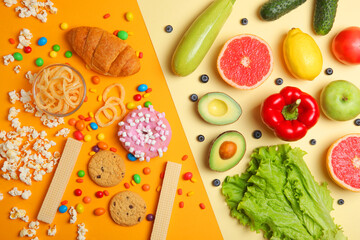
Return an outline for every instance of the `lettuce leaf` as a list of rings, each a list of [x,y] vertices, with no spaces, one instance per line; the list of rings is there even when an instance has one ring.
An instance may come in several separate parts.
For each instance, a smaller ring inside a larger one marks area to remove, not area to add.
[[[303,159],[305,152],[298,148],[293,149],[287,144],[256,148],[252,154],[248,169],[242,175],[228,176],[224,181],[222,187],[222,192],[229,207],[231,216],[239,220],[241,224],[249,226],[252,231],[258,232],[263,231],[264,237],[273,240],[288,240],[292,239],[297,240],[343,240],[347,239],[339,226],[335,225],[330,214],[333,202],[326,184],[319,185],[315,180]]]

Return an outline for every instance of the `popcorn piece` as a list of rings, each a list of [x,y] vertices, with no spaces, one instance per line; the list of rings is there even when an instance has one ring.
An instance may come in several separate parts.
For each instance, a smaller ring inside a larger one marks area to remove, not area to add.
[[[21,193],[21,198],[26,200],[31,196],[32,192],[29,190],[24,190],[22,194]]]
[[[77,234],[78,232],[77,240],[83,240],[87,239],[85,237],[86,232],[88,232],[88,229],[85,228],[85,224],[83,223],[77,225],[78,227],[78,229]]]
[[[33,36],[31,32],[27,29],[25,28],[21,30],[18,39],[19,39],[19,43],[17,47],[18,49],[22,49],[25,47],[29,46],[31,43],[30,41]],[[14,9],[16,12],[20,11],[19,16],[20,17],[27,17],[31,16],[31,11],[29,11],[25,8],[18,7]]]
[[[11,107],[9,110],[8,119],[8,121],[12,121],[14,117],[16,117],[19,112],[20,112],[20,109],[16,109],[15,107]]]
[[[19,65],[15,66],[14,70],[17,75],[20,71],[21,67],[22,66]]]
[[[63,128],[57,132],[55,136],[60,136],[67,137],[70,132],[70,129],[66,128]]]
[[[21,97],[20,100],[23,104],[25,104],[31,101],[33,99],[31,98],[32,94],[31,91],[26,92],[24,89],[21,89],[20,92]]]
[[[8,65],[15,60],[13,56],[10,54],[3,56],[3,62],[6,67]]]
[[[20,100],[19,94],[15,92],[17,91],[14,90],[8,93],[10,100],[10,101],[13,105],[16,101]]]
[[[68,212],[69,212],[70,216],[70,221],[68,221],[72,224],[74,224],[76,222],[77,218],[77,212],[73,206],[71,206]]]
[[[22,195],[23,192],[18,190],[17,187],[14,187],[13,189],[8,192],[11,196],[18,196]]]
[[[33,75],[31,71],[29,71],[25,74],[25,78],[28,79],[30,84],[34,84],[33,83],[37,74],[35,72]]]
[[[57,231],[56,229],[56,225],[52,226],[54,227],[49,226],[49,229],[47,231],[47,235],[50,236],[55,236],[55,235]]]
[[[29,228],[31,229],[35,229],[35,230],[39,229],[39,223],[40,225],[39,221],[31,221],[29,224]]]
[[[5,6],[7,7],[11,7],[13,5],[17,4],[17,0],[4,0]]]
[[[29,220],[29,218],[30,217],[26,216],[26,211],[22,209],[18,209],[17,207],[13,207],[10,213],[10,214],[9,218],[13,220],[18,218],[26,222],[30,221]]]
[[[24,227],[20,232],[20,237],[32,237],[36,235],[36,230],[34,229],[27,229]]]
[[[3,193],[0,193],[0,201],[3,200]]]

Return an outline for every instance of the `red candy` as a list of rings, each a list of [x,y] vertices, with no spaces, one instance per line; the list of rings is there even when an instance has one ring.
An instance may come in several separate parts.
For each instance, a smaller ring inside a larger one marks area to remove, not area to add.
[[[113,147],[112,148],[111,146],[110,151],[115,152],[117,152],[117,149]]]
[[[183,179],[186,180],[190,180],[193,176],[194,175],[190,172],[186,172],[183,176]]]
[[[110,17],[110,14],[108,13],[104,15],[103,18],[106,19]]]
[[[143,58],[143,52],[139,52],[139,58]]]
[[[183,192],[181,188],[179,188],[178,191],[178,195],[182,195]]]
[[[97,191],[95,194],[96,197],[98,198],[102,198],[104,194],[102,191]]]
[[[75,126],[76,122],[77,122],[76,119],[72,118],[70,120],[69,118],[68,124],[72,126]]]
[[[76,189],[75,188],[74,193],[76,196],[81,196],[82,194],[82,190],[80,189]]]
[[[184,155],[182,158],[183,162],[184,161],[188,159],[188,155]]]
[[[75,139],[80,141],[83,140],[84,136],[80,131],[75,131],[73,134],[73,135]]]
[[[88,97],[86,96],[85,95],[84,102],[87,102],[88,101]]]
[[[106,190],[104,190],[103,193],[105,196],[109,196],[109,192]]]
[[[29,46],[25,47],[24,48],[24,52],[26,53],[30,53],[32,50],[33,49]]]
[[[116,37],[117,35],[119,31],[120,30],[115,30],[113,33]]]
[[[13,38],[9,38],[10,45],[11,44],[15,44],[15,40]]]
[[[182,208],[184,207],[184,202],[182,201],[180,202],[179,203],[179,207]]]
[[[82,120],[86,119],[85,118],[83,115],[79,115],[78,118]]]
[[[61,205],[65,205],[69,202],[66,200],[65,200],[61,202]]]
[[[137,95],[134,95],[133,99],[136,101],[140,101],[142,97],[141,96],[140,94],[135,94]]]
[[[149,88],[144,92],[148,93],[152,92],[152,88]]]
[[[83,120],[87,121],[91,121],[92,119],[92,117],[87,117]]]
[[[205,207],[204,203],[200,203],[199,205],[201,209],[205,209]]]
[[[83,183],[83,179],[76,179],[76,182],[79,183]]]
[[[128,183],[124,183],[124,187],[127,189],[131,188],[130,187],[130,184]]]
[[[165,172],[161,172],[160,177],[162,180],[164,177]]]

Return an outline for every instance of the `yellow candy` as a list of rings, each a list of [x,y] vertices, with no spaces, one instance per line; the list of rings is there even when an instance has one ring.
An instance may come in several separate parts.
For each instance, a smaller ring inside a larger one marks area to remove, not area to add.
[[[99,133],[97,136],[97,140],[101,141],[105,139],[105,135],[103,133]]]
[[[141,52],[137,51],[136,52],[136,56],[139,57],[139,53]]]
[[[125,19],[130,22],[131,21],[133,21],[134,17],[132,12],[127,12],[125,15]]]
[[[196,183],[197,181],[197,179],[193,177],[190,179],[191,182]]]
[[[97,89],[91,88],[88,90],[93,93],[96,93],[97,91]]]
[[[126,33],[128,33],[128,36],[133,36],[134,34],[134,33],[130,31]]]
[[[91,131],[92,130],[90,126],[91,125],[87,125],[86,129],[89,131]]]
[[[94,113],[93,112],[89,112],[88,115],[93,118],[94,117]]]
[[[83,213],[84,211],[84,206],[83,205],[79,203],[79,204],[76,205],[76,209],[77,213]]]
[[[55,51],[51,51],[49,54],[50,57],[53,58],[57,57],[57,52]]]
[[[187,196],[191,196],[195,194],[194,193],[193,191],[190,192],[189,193],[188,191]]]
[[[84,136],[84,141],[87,142],[91,141],[91,135],[88,134]]]
[[[134,186],[138,184],[133,180],[131,180],[131,184]]]
[[[97,100],[99,102],[103,101],[102,100],[102,95],[98,95]]]
[[[134,109],[136,105],[135,104],[134,102],[129,102],[126,106],[129,110]]]
[[[150,93],[146,93],[142,96],[145,98],[149,97],[150,95]]]
[[[62,23],[61,23],[60,27],[63,31],[64,30],[68,29],[69,26],[68,23],[64,22]]]
[[[161,188],[161,186],[158,186],[156,189],[157,192],[160,192]]]
[[[96,152],[92,151],[90,152],[89,153],[90,157],[91,156],[95,155],[95,153]]]

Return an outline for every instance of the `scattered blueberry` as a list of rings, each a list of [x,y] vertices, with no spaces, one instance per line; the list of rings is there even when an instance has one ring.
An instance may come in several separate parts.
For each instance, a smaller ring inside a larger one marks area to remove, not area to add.
[[[192,102],[196,102],[198,100],[198,96],[196,94],[192,94],[190,95],[190,99]]]
[[[165,28],[165,30],[167,33],[171,33],[173,31],[173,27],[171,25],[167,25]]]
[[[155,217],[154,216],[153,214],[149,214],[146,216],[146,220],[149,221],[153,221]]]
[[[355,119],[354,123],[356,126],[360,126],[360,119]]]
[[[332,75],[333,73],[333,69],[331,68],[327,68],[325,71],[326,74],[328,75]]]
[[[315,139],[311,139],[310,142],[311,145],[316,145],[316,140]]]
[[[201,75],[200,79],[202,83],[206,83],[210,80],[209,79],[208,75],[204,74],[202,75]]]
[[[197,138],[197,139],[199,142],[203,142],[205,139],[206,138],[202,135],[198,135]]]
[[[248,19],[247,18],[243,18],[242,20],[241,18],[241,24],[243,25],[247,25],[248,23]]]
[[[255,130],[252,134],[252,136],[256,139],[260,139],[262,136],[262,132],[259,130]]]
[[[278,85],[282,85],[283,83],[283,79],[282,78],[278,78],[275,80],[275,84]]]
[[[342,199],[340,199],[336,202],[340,205],[343,205],[344,204],[344,200]]]
[[[212,185],[216,187],[220,186],[221,182],[219,179],[215,179],[212,181]]]

